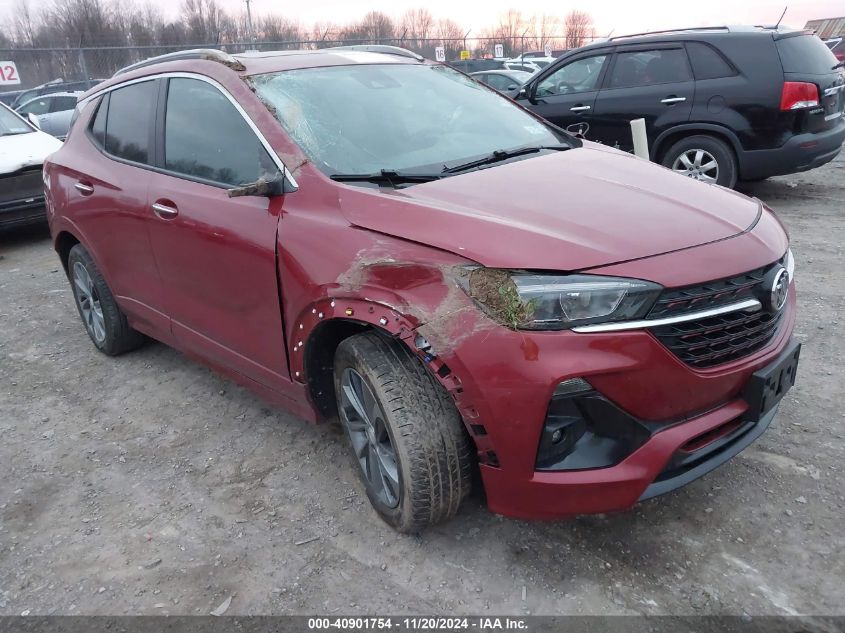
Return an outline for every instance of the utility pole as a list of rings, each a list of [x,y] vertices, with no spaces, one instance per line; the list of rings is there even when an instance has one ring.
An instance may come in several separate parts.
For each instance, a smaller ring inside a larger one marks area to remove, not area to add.
[[[255,37],[251,13],[251,9],[250,4],[251,0],[245,0],[247,11],[247,16],[249,35],[251,43],[253,48],[255,48]]]

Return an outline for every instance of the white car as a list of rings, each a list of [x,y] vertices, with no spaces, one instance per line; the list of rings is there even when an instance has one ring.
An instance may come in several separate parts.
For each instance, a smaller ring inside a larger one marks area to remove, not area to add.
[[[4,105],[0,103],[0,229],[40,221],[45,218],[42,166],[44,159],[62,146],[62,142],[37,128],[28,121]]]
[[[16,113],[27,118],[38,126],[43,131],[62,140],[66,137],[78,99],[84,92],[63,92],[41,95],[28,100],[15,108]]]

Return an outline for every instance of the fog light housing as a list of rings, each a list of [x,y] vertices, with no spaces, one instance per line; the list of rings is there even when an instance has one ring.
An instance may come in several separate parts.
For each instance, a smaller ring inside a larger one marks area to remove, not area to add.
[[[535,469],[545,471],[578,470],[609,467],[622,461],[650,438],[651,432],[646,424],[621,410],[598,392],[584,378],[573,378],[559,384],[550,402],[539,443]]]

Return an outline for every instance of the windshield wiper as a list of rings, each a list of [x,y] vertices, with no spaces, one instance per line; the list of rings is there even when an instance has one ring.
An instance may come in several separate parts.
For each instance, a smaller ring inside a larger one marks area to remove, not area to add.
[[[839,68],[845,68],[845,60],[841,61],[832,67],[832,70],[835,70]]]
[[[537,153],[544,150],[561,151],[571,149],[570,145],[550,145],[523,147],[510,150],[496,150],[487,156],[482,158],[450,167],[443,167],[442,174],[452,174],[487,165],[503,161],[511,158],[533,153]]]
[[[413,184],[429,182],[441,178],[441,176],[436,174],[415,174],[405,173],[393,170],[383,169],[378,172],[366,174],[333,174],[330,176],[332,180],[343,182],[370,182],[378,184],[383,184],[394,187],[403,184]]]

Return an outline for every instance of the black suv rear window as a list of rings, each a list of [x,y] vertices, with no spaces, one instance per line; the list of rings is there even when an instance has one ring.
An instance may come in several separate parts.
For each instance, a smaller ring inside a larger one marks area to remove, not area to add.
[[[838,61],[830,49],[815,35],[800,35],[787,37],[777,40],[776,44],[779,52],[784,72],[815,74],[828,74]]]
[[[737,73],[726,60],[714,49],[709,45],[699,42],[687,42],[687,50],[689,55],[695,78],[699,80],[733,76]]]

